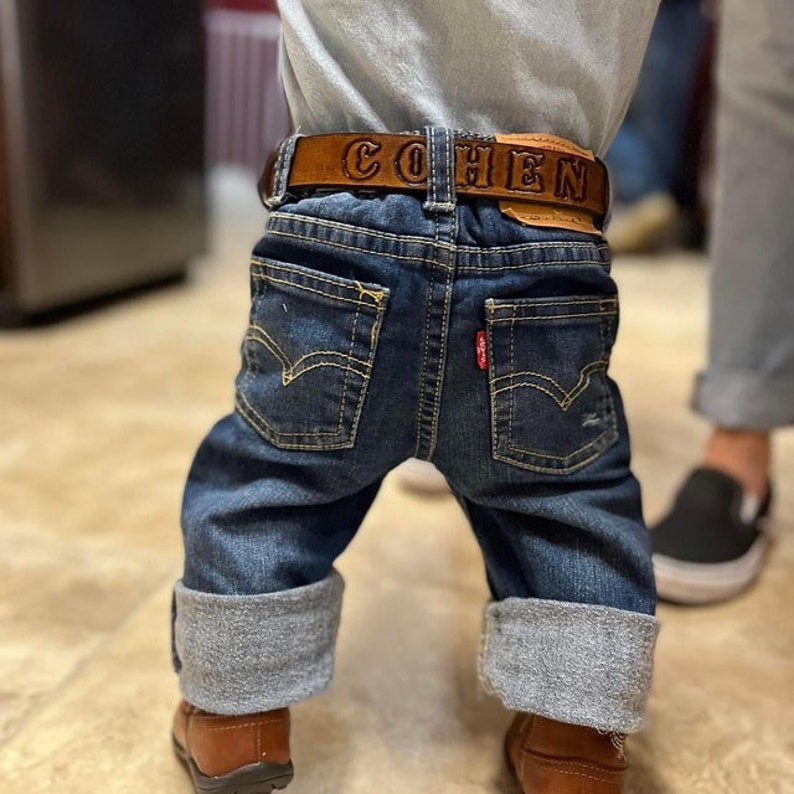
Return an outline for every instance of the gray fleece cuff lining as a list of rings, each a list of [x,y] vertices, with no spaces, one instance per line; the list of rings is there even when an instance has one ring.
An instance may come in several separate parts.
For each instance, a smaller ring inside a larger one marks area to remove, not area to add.
[[[335,570],[327,578],[315,584],[280,592],[257,595],[217,595],[191,590],[178,581],[175,588],[176,616],[174,630],[175,648],[180,664],[180,687],[185,699],[198,707],[218,714],[246,714],[283,707],[323,691],[332,677],[334,649],[339,623],[344,582]]]
[[[535,713],[555,720],[624,733],[634,732],[640,729],[651,683],[655,642],[659,631],[659,621],[653,616],[601,606],[532,599],[509,598],[488,604],[485,610],[480,665],[481,680],[487,690],[498,697],[508,709]]]

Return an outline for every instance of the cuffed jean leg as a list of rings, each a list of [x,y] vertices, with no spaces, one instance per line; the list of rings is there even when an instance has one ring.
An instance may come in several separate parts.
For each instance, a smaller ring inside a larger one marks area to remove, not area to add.
[[[344,584],[332,565],[356,532],[377,491],[381,480],[367,481],[364,466],[342,452],[320,453],[281,450],[263,441],[237,413],[219,422],[204,440],[193,463],[185,491],[182,520],[186,556],[184,576],[175,586],[173,627],[174,661],[184,696],[192,704],[218,714],[246,714],[285,706],[323,691],[330,683]]]
[[[644,525],[615,507],[637,489],[632,477],[617,488],[623,494],[610,499],[608,492],[588,491],[564,498],[525,498],[529,514],[493,509],[462,500],[482,547],[492,593],[495,599],[485,609],[479,665],[481,681],[485,689],[498,697],[506,708],[534,713],[565,722],[625,733],[639,731],[651,686],[655,644],[661,623],[653,615],[656,599]],[[581,522],[584,504],[589,505],[586,522]]]
[[[660,622],[653,616],[609,607],[535,599],[509,598],[488,605],[485,610],[480,661],[480,676],[486,690],[496,695],[507,708],[539,714],[556,720],[625,733],[636,732],[641,726],[651,682],[655,642]]]
[[[487,607],[480,666],[484,686],[501,698],[506,707],[600,729],[631,733],[639,728],[648,695],[658,623],[655,618],[656,597],[649,534],[642,519],[640,486],[631,473],[629,436],[619,391],[605,373],[602,379],[592,371],[594,362],[606,362],[616,324],[577,308],[569,322],[558,316],[547,322],[534,312],[565,305],[582,306],[597,295],[614,296],[614,287],[605,271],[596,268],[579,270],[570,259],[564,269],[513,268],[505,285],[499,277],[506,262],[495,263],[493,284],[479,278],[458,294],[464,305],[496,293],[505,316],[490,324],[488,369],[483,373],[471,359],[452,357],[447,368],[448,386],[442,407],[436,465],[446,475],[468,517],[481,549],[494,603]],[[461,322],[449,347],[466,351],[477,328]],[[550,282],[556,289],[552,298],[543,291]]]
[[[320,582],[280,592],[256,595],[217,595],[188,589],[180,580],[175,587],[176,619],[174,629],[175,652],[180,664],[180,687],[188,702],[208,711],[221,714],[246,714],[283,707],[321,692],[329,685],[332,676],[334,649],[339,623],[344,583],[341,576],[335,571]]]
[[[477,470],[463,465],[451,471],[451,481],[481,547],[493,601],[485,609],[480,658],[480,675],[484,688],[501,699],[506,708],[534,713],[564,722],[624,733],[640,730],[651,685],[655,645],[660,625],[655,616],[656,596],[648,533],[642,519],[640,486],[629,470],[629,441],[618,390],[613,395],[618,411],[618,441],[595,461],[565,476],[543,474],[494,461]],[[443,464],[466,458],[459,454]]]

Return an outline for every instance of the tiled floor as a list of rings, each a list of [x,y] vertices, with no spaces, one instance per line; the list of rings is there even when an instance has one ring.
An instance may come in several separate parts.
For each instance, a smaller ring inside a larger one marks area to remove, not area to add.
[[[49,328],[0,333],[0,761],[0,790],[6,794],[112,792],[189,794],[188,778],[170,752],[168,721],[178,694],[168,655],[168,605],[171,585],[180,568],[178,513],[182,481],[200,436],[232,403],[232,382],[247,311],[247,254],[251,228],[225,238],[218,255],[189,286],[173,288]],[[486,595],[478,554],[461,513],[451,499],[423,499],[402,492],[388,481],[356,540],[339,565],[348,582],[334,688],[294,709],[295,794],[513,793],[499,745],[509,715],[478,689],[475,667],[480,614]],[[656,678],[646,731],[632,743],[631,794],[787,794],[794,791],[794,532],[794,437],[779,435],[777,529],[781,537],[761,582],[744,598],[710,609],[663,608]],[[686,411],[691,374],[702,358],[706,267],[701,258],[672,257],[618,261],[614,270],[622,291],[622,325],[613,370],[623,389],[633,430],[636,470],[644,482],[648,518],[657,516],[705,437],[706,425]]]

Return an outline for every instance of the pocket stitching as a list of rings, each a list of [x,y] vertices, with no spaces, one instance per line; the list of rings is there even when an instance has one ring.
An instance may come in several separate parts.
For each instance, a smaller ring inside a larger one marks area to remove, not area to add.
[[[604,442],[603,448],[598,448],[590,457],[569,466],[553,467],[545,467],[540,465],[517,460],[503,455],[495,451],[492,456],[497,460],[511,465],[541,473],[556,474],[554,475],[571,473],[586,466],[598,458],[604,450],[617,438],[610,433],[607,441]]]
[[[325,282],[344,289],[355,290],[361,295],[369,295],[374,301],[355,300],[284,280],[274,278],[268,273],[252,274],[252,278],[266,282],[271,281],[285,286],[318,294],[333,300],[357,304],[352,326],[350,346],[346,358],[361,364],[367,369],[366,373],[330,362],[319,363],[304,370],[290,382],[309,370],[322,366],[333,366],[345,370],[346,374],[340,406],[339,419],[336,431],[302,432],[288,432],[278,430],[259,413],[240,388],[236,397],[236,406],[242,415],[269,440],[285,448],[297,450],[327,450],[353,447],[371,372],[372,364],[377,344],[377,333],[380,327],[388,293],[386,289],[368,290],[357,282],[355,287],[340,283],[296,269],[253,259],[250,264],[260,268],[270,267],[283,270],[312,280]],[[344,410],[351,371],[362,379],[361,395],[351,421],[349,439],[337,444],[298,444],[280,440],[286,437],[298,436],[306,438],[330,437],[328,441],[344,436]],[[354,347],[357,327],[362,305],[374,310],[372,333],[370,337],[369,354],[367,361],[353,358],[352,353]],[[264,345],[282,364],[282,383],[284,379],[284,365],[290,361],[262,326],[252,325],[270,341],[273,347],[247,333],[244,339]],[[243,356],[247,367],[241,387],[250,383],[253,372],[258,371],[251,358],[250,350],[244,350]],[[316,354],[328,353],[346,357],[337,351],[314,351],[300,358],[293,368],[301,361]]]
[[[520,322],[540,322],[559,319],[567,319],[589,317],[604,317],[616,313],[612,312],[600,311],[602,312],[580,313],[569,313],[554,315],[547,315],[531,317],[524,317],[520,318]],[[491,320],[491,324],[496,324],[508,322],[515,323],[515,317],[510,318],[500,318]]]
[[[318,289],[313,288],[282,279],[278,279],[268,275],[263,274],[261,275],[252,275],[254,279],[285,285],[289,287],[314,293],[328,298],[332,300],[351,303],[360,306],[362,305],[373,306],[366,301],[358,300],[337,295]],[[382,295],[380,300],[374,299],[376,308],[386,295]],[[363,294],[371,294],[365,291]]]
[[[519,377],[530,375],[551,383],[566,397],[562,401],[551,391],[531,382],[512,383],[508,386],[501,387],[494,390],[494,395],[521,387],[534,388],[550,396],[558,405],[562,411],[567,411],[576,400],[580,394],[586,390],[591,380],[591,376],[598,373],[607,371],[608,361],[600,359],[589,363],[580,370],[579,379],[573,389],[566,391],[564,387],[551,377],[532,371],[524,371],[508,375],[500,376],[492,380],[494,387],[497,382],[506,379],[512,380]]]
[[[515,379],[516,373],[495,377],[494,370],[493,334],[488,334],[490,360],[491,422],[494,459],[520,467],[543,473],[559,474],[570,473],[582,468],[599,457],[617,438],[617,428],[614,407],[609,399],[604,400],[603,388],[601,398],[605,405],[604,419],[610,421],[610,427],[593,440],[567,455],[562,456],[526,450],[513,444],[513,433],[515,394],[516,387],[525,385],[547,394],[565,411],[576,401],[578,394],[564,407],[552,393],[535,384],[514,384],[497,390],[494,384],[503,379]],[[617,299],[602,298],[598,299],[575,299],[551,302],[503,303],[489,302],[488,308],[489,316],[485,319],[489,325],[510,322],[509,362],[511,370],[515,369],[514,350],[514,332],[518,310],[530,307],[559,306],[572,306],[598,303],[601,307],[610,306],[610,310],[583,314],[570,313],[519,318],[521,322],[588,317],[598,317],[603,321],[598,324],[602,350],[606,351],[605,324],[617,315]],[[507,449],[527,457],[539,459],[566,461],[592,447],[597,447],[591,456],[582,461],[557,467],[547,467],[509,457],[498,452],[496,421],[496,394],[510,390],[510,407],[508,421]],[[608,371],[608,360],[600,359],[584,366],[580,372],[580,382],[584,371],[593,366],[598,365],[589,375]],[[573,395],[578,385],[568,393],[552,378],[537,373],[525,371],[517,375],[531,374],[552,382],[564,393]],[[494,312],[503,308],[512,308],[511,317],[494,318]],[[580,390],[580,395],[587,389],[592,379],[588,376],[586,383]]]
[[[385,303],[379,301],[375,308],[375,316],[373,320],[373,327],[370,337],[370,352],[367,366],[371,374],[372,367],[379,337],[379,332],[385,310]],[[350,440],[349,447],[353,446],[357,432],[358,426],[363,409],[365,399],[371,377],[369,373],[363,380],[360,397],[358,403],[350,428]],[[383,297],[386,297],[385,292]]]
[[[305,373],[321,366],[330,366],[339,368],[358,375],[363,378],[368,377],[368,373],[359,371],[354,367],[347,366],[328,360],[323,361],[301,369],[298,373],[294,374],[301,363],[315,356],[339,357],[350,363],[361,365],[365,369],[370,366],[367,362],[352,355],[352,350],[355,334],[355,326],[350,349],[348,355],[334,350],[318,351],[313,351],[302,356],[293,363],[289,359],[263,327],[252,323],[244,340],[260,344],[271,352],[282,364],[282,382],[285,386],[295,381]],[[251,329],[258,333],[251,333]]]
[[[380,306],[381,302],[387,297],[388,291],[380,287],[375,290],[366,290],[361,282],[355,281],[355,287],[340,280],[336,280],[299,268],[277,263],[270,260],[251,258],[251,265],[264,271],[268,268],[272,270],[279,270],[309,279],[314,282],[320,282],[332,285],[338,288],[358,293],[360,298],[366,295],[371,297],[376,306]],[[357,303],[364,305],[372,305],[365,301],[348,298],[283,279],[277,279],[266,272],[251,274],[253,279],[283,284],[294,289],[303,289],[320,294],[332,299]]]
[[[338,423],[336,435],[341,436],[343,432],[343,426],[345,409],[345,405],[350,375],[350,368],[348,367],[345,375],[343,389],[340,404],[339,422]],[[352,359],[352,353],[355,341],[357,327],[361,309],[360,304],[356,309],[352,326],[350,346],[348,352],[348,360]],[[365,377],[361,388],[368,382]]]

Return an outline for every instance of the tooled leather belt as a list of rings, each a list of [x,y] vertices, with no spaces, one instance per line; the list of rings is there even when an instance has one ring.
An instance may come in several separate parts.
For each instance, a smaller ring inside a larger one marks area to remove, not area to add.
[[[455,138],[455,182],[457,195],[531,204],[576,211],[590,217],[597,228],[602,228],[608,202],[608,180],[605,166],[599,161],[554,147],[463,138]],[[333,133],[298,138],[287,182],[289,190],[329,189],[427,192],[428,162],[426,138],[416,135],[377,133]],[[272,192],[275,156],[271,156],[259,182],[260,194],[265,198]]]

